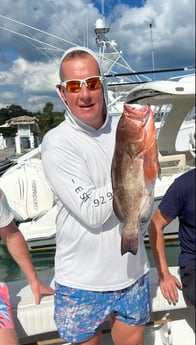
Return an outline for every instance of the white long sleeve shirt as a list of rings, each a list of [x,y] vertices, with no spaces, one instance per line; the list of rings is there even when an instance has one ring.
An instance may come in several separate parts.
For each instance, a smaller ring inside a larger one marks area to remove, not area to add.
[[[55,273],[55,279],[58,283],[75,288],[97,291],[108,291],[122,289],[132,284],[149,269],[141,230],[139,248],[136,256],[129,253],[122,256],[120,250],[122,225],[116,217],[113,211],[112,199],[111,166],[115,140],[115,132],[118,118],[109,117],[107,123],[99,130],[86,130],[68,117],[62,124],[48,132],[42,143],[42,163],[49,183],[56,196],[58,211],[56,222],[57,229],[56,238]]]

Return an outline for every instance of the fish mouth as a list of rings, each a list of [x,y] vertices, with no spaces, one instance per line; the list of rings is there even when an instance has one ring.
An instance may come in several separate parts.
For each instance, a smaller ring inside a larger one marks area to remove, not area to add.
[[[142,122],[146,123],[147,119],[148,121],[148,117],[147,115],[149,111],[149,107],[147,107],[146,106],[145,111],[137,111],[141,109],[141,108],[139,109],[132,106],[128,104],[124,104],[124,111],[123,113],[126,118],[129,119],[133,120],[133,122]]]
[[[137,125],[141,123],[144,126],[145,125],[147,121],[146,117],[144,117],[141,113],[141,116],[135,116],[132,114],[130,114],[126,112],[124,112],[124,115],[126,119],[133,123]]]

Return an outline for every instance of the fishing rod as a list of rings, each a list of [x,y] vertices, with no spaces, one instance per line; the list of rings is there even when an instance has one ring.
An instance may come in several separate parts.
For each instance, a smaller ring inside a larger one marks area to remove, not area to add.
[[[110,86],[120,86],[118,85],[122,86],[135,85],[136,85],[148,83],[150,81],[130,81],[126,82],[119,82],[121,83],[117,82],[107,82],[107,85]]]
[[[180,68],[168,69],[152,70],[148,70],[137,72],[133,71],[135,72],[118,73],[108,74],[104,75],[104,77],[117,77],[128,76],[144,74],[161,73],[171,72],[188,71],[195,70],[195,67],[182,67]]]
[[[40,33],[46,34],[45,35],[56,39],[61,42],[64,42],[70,44],[74,46],[78,45],[68,40],[64,39],[60,37],[47,32],[37,28],[33,26],[28,25],[24,23],[13,19],[6,16],[0,14],[0,18],[1,17],[7,20],[23,26],[31,29]],[[11,30],[8,29],[3,27],[0,27],[2,29],[6,31],[9,31],[18,35],[28,37],[26,38],[32,39],[36,41],[39,41],[31,37],[24,35],[18,33],[18,32]],[[46,44],[46,43],[41,41],[41,43]],[[56,49],[58,48],[56,47],[55,47]]]

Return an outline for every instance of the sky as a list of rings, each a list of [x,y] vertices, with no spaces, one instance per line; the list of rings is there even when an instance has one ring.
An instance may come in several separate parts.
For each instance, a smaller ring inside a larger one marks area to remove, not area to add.
[[[97,19],[103,19],[105,26],[105,46],[107,52],[120,53],[120,66],[111,72],[128,72],[128,70],[141,71],[156,69],[175,69],[195,66],[195,0],[106,0],[76,0],[72,2],[68,0],[1,0],[0,13],[0,109],[5,108],[13,104],[22,106],[26,110],[34,112],[42,112],[46,102],[54,103],[54,111],[63,111],[63,104],[56,92],[55,85],[59,82],[58,71],[59,62],[64,51],[71,46],[81,45],[87,46],[99,53],[102,52],[103,46],[98,46],[96,42],[95,26]],[[166,78],[166,75],[162,74],[153,78]],[[112,71],[105,69],[108,74]]]

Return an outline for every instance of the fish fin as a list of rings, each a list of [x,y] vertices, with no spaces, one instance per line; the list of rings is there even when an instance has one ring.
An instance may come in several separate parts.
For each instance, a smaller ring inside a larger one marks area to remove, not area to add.
[[[116,216],[121,222],[124,222],[124,218],[121,213],[118,206],[117,207],[117,202],[116,204],[115,199],[113,199],[113,209]]]
[[[121,255],[125,255],[124,254],[129,252],[135,255],[137,254],[138,246],[138,236],[129,236],[129,237],[124,233],[122,233],[121,244]]]
[[[145,158],[143,167],[144,169],[144,173],[145,177],[149,180],[153,180],[156,176],[157,172],[156,164],[150,162],[146,159]]]
[[[155,157],[153,160],[153,152],[149,151],[146,151],[144,157],[143,170],[144,168],[144,175],[146,178],[147,179],[151,181],[156,178],[157,174],[158,174],[159,177],[161,172],[160,165],[159,161]]]

